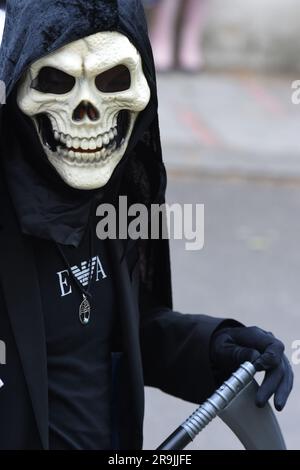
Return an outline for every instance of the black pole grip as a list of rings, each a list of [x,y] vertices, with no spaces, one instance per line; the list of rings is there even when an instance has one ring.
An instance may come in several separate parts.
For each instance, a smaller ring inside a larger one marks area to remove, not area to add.
[[[185,429],[181,426],[180,426],[156,449],[159,450],[163,451],[172,450],[182,450],[193,441]]]

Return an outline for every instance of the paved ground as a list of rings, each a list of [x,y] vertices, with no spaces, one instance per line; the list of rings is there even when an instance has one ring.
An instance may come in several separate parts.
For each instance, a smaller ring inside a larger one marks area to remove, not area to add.
[[[199,174],[245,175],[249,177],[300,178],[300,141],[299,137],[300,123],[300,105],[293,105],[291,99],[292,93],[291,84],[297,77],[260,78],[246,74],[224,75],[215,75],[205,74],[199,77],[178,74],[171,77],[166,75],[160,78],[159,85],[161,98],[160,103],[160,115],[166,162],[172,172]]]
[[[169,202],[205,203],[205,249],[196,253],[185,251],[184,242],[172,242],[175,308],[183,312],[202,313],[223,316],[232,316],[249,325],[258,324],[283,338],[287,347],[287,355],[291,356],[291,343],[300,337],[299,288],[300,251],[299,246],[300,224],[300,143],[298,138],[299,108],[290,102],[290,78],[264,79],[242,76],[206,76],[199,77],[174,76],[172,82],[166,75],[160,79],[162,133],[167,164],[170,173]],[[145,448],[154,448],[194,410],[195,406],[168,396],[150,388],[147,393],[145,436]],[[294,393],[286,409],[279,417],[289,449],[300,449],[300,436],[298,424],[300,420],[300,365],[294,367],[296,377]],[[191,447],[195,449],[237,449],[242,447],[221,422],[214,422]]]

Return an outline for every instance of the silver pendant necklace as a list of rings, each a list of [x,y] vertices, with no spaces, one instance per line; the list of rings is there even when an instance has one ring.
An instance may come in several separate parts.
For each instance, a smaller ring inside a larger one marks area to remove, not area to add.
[[[79,310],[79,318],[82,325],[86,325],[90,322],[91,314],[91,304],[85,294],[83,294],[83,300],[80,305]]]
[[[90,249],[89,272],[89,276],[88,285],[87,289],[84,289],[83,285],[77,278],[74,274],[72,270],[69,262],[65,254],[62,249],[62,248],[58,243],[57,247],[66,265],[68,266],[69,272],[78,288],[82,296],[82,300],[79,306],[79,320],[82,325],[86,326],[90,323],[91,319],[91,313],[92,309],[91,302],[92,295],[91,297],[90,291],[93,275],[93,264],[92,260],[93,252],[93,242],[92,229],[91,227],[90,240]]]

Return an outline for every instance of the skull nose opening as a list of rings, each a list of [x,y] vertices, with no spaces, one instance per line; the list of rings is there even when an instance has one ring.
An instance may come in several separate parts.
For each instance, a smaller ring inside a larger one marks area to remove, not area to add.
[[[88,101],[82,101],[77,107],[74,111],[73,114],[72,118],[75,122],[79,122],[85,119],[86,115],[90,121],[95,121],[99,120],[100,116],[100,114],[93,104]]]

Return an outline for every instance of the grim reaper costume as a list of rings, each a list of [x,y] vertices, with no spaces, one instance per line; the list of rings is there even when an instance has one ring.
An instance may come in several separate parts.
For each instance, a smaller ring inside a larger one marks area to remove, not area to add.
[[[164,203],[166,180],[159,135],[155,72],[143,10],[139,0],[8,0],[6,22],[0,54],[0,79],[6,83],[7,103],[1,108],[0,191],[0,338],[7,346],[7,362],[0,366],[0,377],[4,385],[0,390],[0,449],[141,449],[144,405],[144,385],[150,385],[183,399],[198,403],[211,394],[220,380],[246,359],[256,361],[257,368],[267,370],[265,381],[257,396],[257,404],[263,406],[274,393],[276,409],[282,409],[292,388],[292,372],[283,352],[283,345],[270,334],[258,328],[247,328],[235,321],[174,312],[172,308],[169,253],[167,240],[99,240],[96,236],[96,207],[101,203],[116,204],[119,195],[126,195],[130,203]]]

